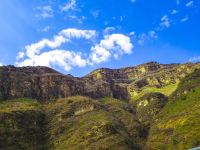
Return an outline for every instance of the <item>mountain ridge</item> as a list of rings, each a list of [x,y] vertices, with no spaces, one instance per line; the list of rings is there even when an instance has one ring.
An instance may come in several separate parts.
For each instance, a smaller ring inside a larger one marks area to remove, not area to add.
[[[95,70],[83,77],[74,77],[71,75],[65,75],[57,71],[47,67],[19,67],[10,66],[0,67],[0,99],[5,99],[26,97],[39,99],[39,100],[43,101],[76,95],[88,96],[92,98],[102,98],[107,96],[115,98],[120,99],[128,100],[133,99],[139,94],[143,88],[148,87],[160,88],[170,84],[175,84],[179,82],[179,80],[196,69],[199,68],[200,64],[199,63],[173,64],[160,64],[156,62],[147,63],[132,67],[128,67],[120,69],[110,69],[102,68]]]
[[[132,66],[128,67],[113,68],[98,68],[92,71],[81,77],[77,77],[72,75],[73,74],[64,74],[58,71],[57,70],[50,67],[42,66],[31,66],[19,67],[12,65],[10,65],[0,66],[0,71],[7,70],[14,71],[15,68],[16,70],[28,73],[39,74],[51,73],[55,73],[56,75],[56,73],[64,75],[69,75],[76,78],[83,78],[88,75],[91,74],[96,71],[101,70],[108,70],[113,71],[124,70],[136,68],[141,66],[156,65],[167,66],[174,65],[189,64],[187,63],[173,63],[165,64],[154,61],[149,61],[151,62],[148,62]],[[192,62],[191,64],[193,64]]]

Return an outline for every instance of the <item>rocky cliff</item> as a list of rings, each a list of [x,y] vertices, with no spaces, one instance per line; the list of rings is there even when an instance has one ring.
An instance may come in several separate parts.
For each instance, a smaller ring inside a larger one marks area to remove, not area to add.
[[[45,67],[23,67],[19,68],[12,66],[8,66],[0,67],[0,99],[4,99],[20,98],[24,97],[33,98],[43,101],[54,100],[52,99],[67,97],[71,96],[78,95],[88,96],[94,98],[111,97],[125,100],[136,99],[144,95],[146,91],[151,90],[155,90],[158,88],[164,91],[167,90],[168,86],[171,91],[167,91],[168,93],[162,93],[167,94],[171,93],[178,82],[188,74],[192,72],[197,68],[199,68],[200,64],[168,64],[166,65],[155,62],[151,62],[149,63],[143,64],[135,67],[131,67],[119,69],[108,69],[106,68],[98,69],[85,76],[81,78],[77,78],[70,75],[64,75],[52,69]]]

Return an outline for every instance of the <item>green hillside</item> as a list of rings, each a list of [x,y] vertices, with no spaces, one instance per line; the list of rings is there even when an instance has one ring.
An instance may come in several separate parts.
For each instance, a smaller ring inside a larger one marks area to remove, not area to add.
[[[169,99],[169,103],[164,107],[163,111],[159,114],[151,128],[150,133],[148,140],[148,146],[152,149],[174,149],[181,150],[199,146],[200,144],[200,87],[200,71],[198,70],[183,80],[180,84],[177,90]]]
[[[11,101],[0,102],[0,149],[3,150],[37,150],[42,150],[47,149],[46,125],[46,121],[44,112],[42,110],[41,106],[37,101],[28,99],[19,99],[15,100],[9,100]]]

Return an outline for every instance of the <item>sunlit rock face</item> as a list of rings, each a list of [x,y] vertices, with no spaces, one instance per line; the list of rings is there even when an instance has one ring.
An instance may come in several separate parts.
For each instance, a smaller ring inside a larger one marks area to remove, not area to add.
[[[0,67],[0,99],[20,98],[23,97],[35,98],[42,101],[51,100],[58,98],[67,97],[75,95],[81,95],[88,96],[93,98],[112,97],[125,100],[136,99],[140,97],[145,94],[141,91],[150,90],[156,88],[165,89],[160,93],[167,94],[172,92],[178,82],[188,74],[192,72],[197,68],[199,68],[199,64],[171,64],[165,65],[154,62],[143,64],[135,67],[131,67],[119,69],[110,69],[104,68],[96,70],[85,76],[81,78],[77,78],[70,75],[64,75],[50,68],[44,67],[23,67],[19,68],[12,66]],[[171,91],[167,90],[168,86],[170,86]]]

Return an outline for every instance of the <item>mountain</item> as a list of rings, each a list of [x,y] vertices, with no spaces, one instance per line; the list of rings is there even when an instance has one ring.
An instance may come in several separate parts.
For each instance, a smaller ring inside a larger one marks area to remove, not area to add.
[[[45,150],[52,149],[58,150],[101,149],[111,149],[128,150],[136,149],[140,150],[175,149],[187,149],[200,146],[200,122],[199,118],[200,114],[200,63],[172,64],[160,64],[156,62],[151,62],[137,66],[117,69],[100,68],[80,78],[74,77],[71,75],[65,75],[47,67],[23,67],[19,68],[12,66],[8,66],[0,67],[0,150],[15,149]]]
[[[180,80],[200,66],[200,64],[172,64],[166,65],[160,64],[156,62],[151,62],[138,66],[119,69],[108,69],[106,68],[98,69],[85,76],[81,78],[77,78],[70,75],[64,75],[52,69],[45,67],[27,67],[17,68],[13,66],[0,67],[0,99],[8,99],[26,97],[40,100],[41,101],[46,101],[53,100],[57,98],[61,98],[78,95],[88,96],[92,98],[102,98],[106,96],[124,100],[136,99],[140,97],[146,93],[153,91],[159,91],[169,96],[175,89]]]

